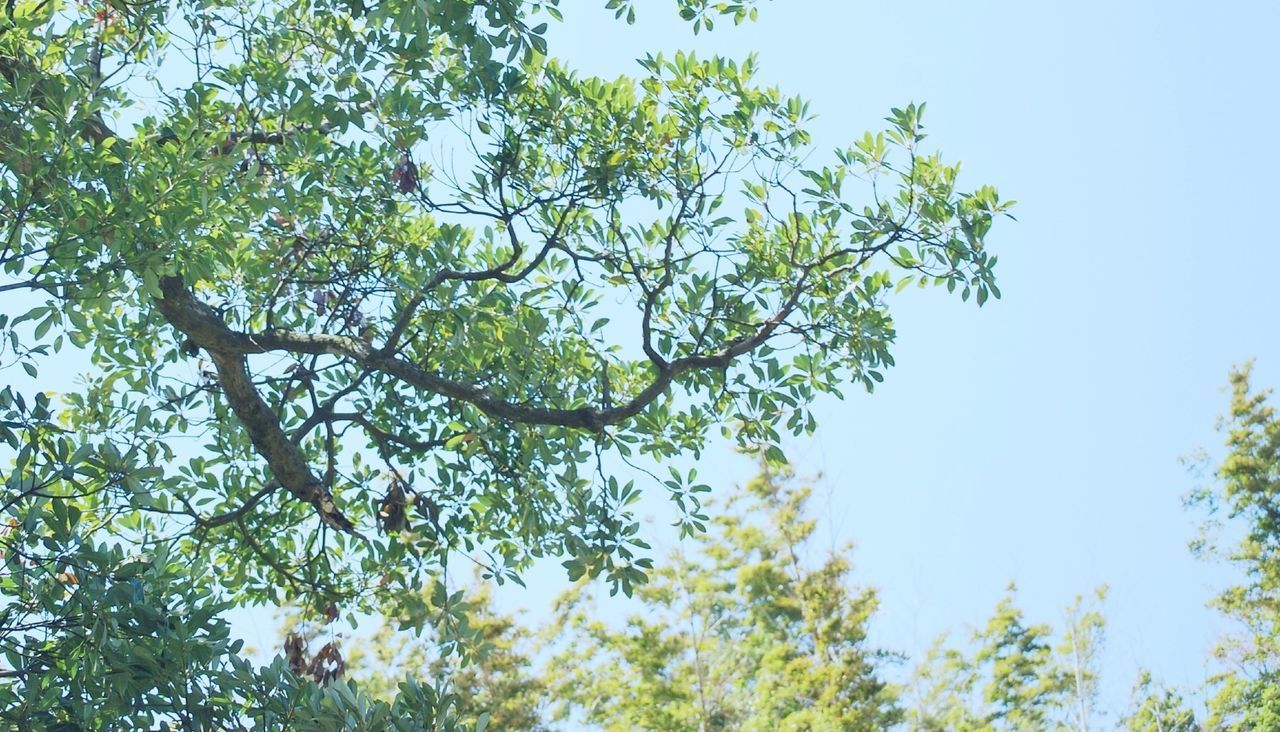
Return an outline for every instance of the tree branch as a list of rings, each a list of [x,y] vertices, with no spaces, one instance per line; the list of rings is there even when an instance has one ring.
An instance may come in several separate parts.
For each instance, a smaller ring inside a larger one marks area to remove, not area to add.
[[[806,270],[792,293],[779,310],[750,336],[730,342],[712,354],[690,355],[656,367],[654,379],[631,399],[614,407],[559,409],[513,403],[475,384],[448,379],[397,356],[382,351],[357,338],[332,334],[314,334],[280,330],[249,334],[231,329],[211,307],[195,298],[179,276],[166,277],[160,282],[164,296],[157,304],[168,321],[212,354],[233,409],[250,430],[251,438],[288,490],[309,503],[317,500],[313,491],[323,487],[311,477],[300,449],[286,438],[279,422],[249,382],[244,355],[280,351],[301,354],[326,355],[344,358],[423,390],[474,405],[489,416],[513,422],[601,431],[606,426],[623,422],[638,414],[657,398],[681,375],[692,371],[727,367],[733,360],[761,346],[795,308],[813,269]],[[289,450],[277,443],[277,439],[289,443]],[[279,471],[291,477],[292,486]]]
[[[354,526],[336,506],[329,488],[316,478],[300,446],[290,439],[281,426],[278,418],[256,390],[248,371],[244,350],[226,347],[225,339],[209,337],[210,331],[231,331],[209,306],[195,299],[186,288],[180,277],[167,277],[161,282],[165,297],[157,300],[157,306],[166,319],[208,352],[217,370],[220,387],[233,411],[244,425],[254,447],[266,460],[275,478],[297,499],[313,504],[324,522],[338,530],[356,534]]]

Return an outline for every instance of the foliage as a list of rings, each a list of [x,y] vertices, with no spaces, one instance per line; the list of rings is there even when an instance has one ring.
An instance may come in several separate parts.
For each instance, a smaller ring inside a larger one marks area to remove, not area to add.
[[[0,41],[0,209],[4,211],[3,292],[24,294],[29,311],[5,323],[17,359],[34,375],[44,353],[83,348],[96,367],[84,388],[63,396],[65,428],[119,445],[119,467],[139,486],[94,509],[207,558],[216,582],[235,600],[276,603],[305,596],[312,606],[389,607],[435,582],[452,553],[467,552],[505,581],[540,556],[565,555],[572,576],[604,574],[622,592],[643,580],[642,544],[628,509],[639,489],[607,467],[637,458],[699,452],[715,425],[733,425],[741,441],[777,441],[779,424],[799,433],[814,427],[806,406],[816,394],[882,379],[894,331],[884,301],[894,286],[931,281],[982,301],[998,293],[983,238],[1006,206],[988,186],[967,194],[955,187],[958,168],[923,150],[922,105],[893,110],[886,132],[866,135],[824,168],[808,169],[807,105],[754,83],[755,62],[683,54],[646,57],[633,80],[587,77],[547,54],[547,21],[561,16],[549,1],[159,0],[130,3],[11,2]],[[719,14],[739,22],[755,13],[751,4],[680,1],[681,14],[703,27]],[[697,528],[697,493],[678,475],[670,486]],[[436,165],[427,158],[434,147],[451,151]]]
[[[411,720],[437,720],[441,730],[455,729],[457,697],[406,682],[394,705],[378,702],[343,682],[323,688],[298,678],[279,662],[258,670],[239,654],[241,641],[230,641],[228,623],[219,615],[231,605],[211,592],[203,580],[210,568],[197,557],[183,561],[163,542],[134,541],[128,554],[123,541],[94,542],[101,518],[75,501],[76,497],[101,497],[117,490],[137,490],[136,477],[111,468],[118,454],[84,441],[52,423],[48,398],[40,394],[32,401],[8,386],[0,391],[0,439],[17,453],[15,468],[6,479],[6,510],[13,514],[0,534],[0,598],[0,652],[8,669],[1,673],[10,683],[0,684],[0,720],[13,729],[70,730],[147,729],[222,730],[234,728],[316,730],[419,730]]]
[[[1199,732],[1202,728],[1198,723],[1192,710],[1188,708],[1182,696],[1175,690],[1163,686],[1154,680],[1150,673],[1143,671],[1135,687],[1130,709],[1123,720],[1124,728],[1130,732]]]
[[[1214,483],[1192,495],[1192,503],[1206,508],[1210,516],[1209,531],[1194,547],[1202,551],[1220,551],[1243,571],[1246,583],[1226,589],[1213,603],[1224,613],[1239,622],[1244,632],[1226,639],[1217,651],[1228,670],[1218,677],[1207,725],[1215,729],[1259,730],[1280,728],[1280,417],[1268,402],[1270,391],[1253,391],[1250,385],[1251,363],[1230,373],[1231,397],[1229,414],[1220,421],[1219,430],[1226,433],[1227,455],[1218,467]],[[1215,530],[1221,528],[1223,514],[1240,536],[1228,533],[1228,547],[1215,540]]]
[[[461,625],[466,603],[446,588],[449,562],[465,555],[498,582],[513,580],[538,557],[561,556],[572,578],[603,575],[615,591],[632,592],[650,565],[630,508],[641,489],[627,479],[633,462],[699,454],[717,426],[779,459],[779,430],[812,431],[814,396],[881,381],[895,331],[885,303],[896,286],[935,283],[981,303],[998,292],[984,238],[1007,206],[992,188],[958,189],[958,167],[923,149],[922,104],[893,110],[887,125],[811,169],[806,103],[755,82],[756,62],[680,53],[642,58],[635,78],[600,79],[551,56],[547,25],[562,18],[557,0],[83,0],[10,0],[0,18],[0,367],[20,367],[38,385],[55,353],[64,366],[92,365],[80,387],[24,401],[6,391],[6,461],[4,619],[0,640],[19,687],[5,692],[7,709],[63,720],[163,714],[186,726],[218,725],[237,708],[253,720],[257,703],[312,710],[320,727],[328,704],[373,721],[393,712],[342,683],[320,690],[248,675],[217,616],[228,604],[299,602],[312,613],[382,611],[409,627]],[[755,18],[755,4],[676,0],[694,30]],[[675,473],[665,487],[684,511],[685,533],[706,525],[693,477]],[[394,702],[431,708],[440,722],[453,701],[416,686]],[[137,666],[138,679],[109,687],[108,674]],[[75,676],[88,653],[107,677]],[[636,3],[608,0],[607,7],[631,21]],[[51,649],[70,665],[43,677]],[[58,699],[55,680],[81,696]]]
[[[1026,625],[1022,611],[1014,605],[1012,586],[984,627],[972,633],[970,650],[946,646],[940,638],[913,675],[908,729],[925,731],[992,732],[1000,730],[1062,729],[1083,731],[1092,728],[1098,687],[1097,656],[1103,641],[1104,618],[1096,608],[1085,609],[1081,597],[1066,611],[1066,623],[1056,647],[1050,625]],[[1097,591],[1096,602],[1103,600],[1106,591]]]
[[[461,719],[474,720],[487,715],[491,729],[543,731],[549,691],[524,647],[531,639],[531,633],[517,626],[512,618],[494,611],[488,587],[480,583],[475,595],[467,599],[461,619],[463,627],[452,628],[446,633],[429,632],[413,637],[393,622],[382,622],[369,639],[362,639],[347,656],[351,677],[359,680],[361,688],[377,698],[392,699],[396,697],[401,680],[407,678],[448,679],[449,692],[457,698],[456,712]],[[466,641],[454,641],[462,653],[451,655],[441,650],[450,646],[445,636]]]
[[[566,706],[561,710],[607,730],[881,730],[900,719],[895,692],[879,674],[888,656],[867,646],[866,625],[877,604],[873,590],[852,590],[848,583],[851,568],[844,553],[832,552],[815,564],[805,561],[816,523],[803,514],[811,490],[794,483],[786,473],[769,470],[748,485],[713,522],[713,531],[693,537],[691,549],[676,552],[636,594],[642,610],[618,628],[602,619],[582,590],[563,600],[559,653],[549,665],[550,683]]]

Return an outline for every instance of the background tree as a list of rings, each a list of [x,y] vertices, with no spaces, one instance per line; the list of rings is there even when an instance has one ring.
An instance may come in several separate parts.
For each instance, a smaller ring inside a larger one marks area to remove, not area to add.
[[[1225,640],[1216,653],[1227,669],[1215,680],[1216,692],[1210,701],[1210,713],[1206,723],[1213,729],[1259,730],[1280,727],[1280,418],[1268,402],[1270,391],[1252,391],[1250,384],[1250,363],[1230,374],[1231,395],[1230,410],[1218,426],[1226,435],[1227,454],[1217,469],[1214,482],[1192,495],[1192,503],[1204,508],[1210,515],[1205,534],[1192,548],[1207,554],[1220,553],[1243,570],[1246,583],[1226,589],[1213,603],[1225,614],[1239,622],[1242,632]]]
[[[1067,611],[1065,625],[1055,646],[1051,625],[1026,625],[1022,611],[1014,604],[1012,585],[1008,596],[1001,601],[983,629],[973,631],[968,647],[949,647],[940,638],[916,670],[910,683],[908,729],[933,732],[942,730],[980,732],[1053,729],[1082,731],[1097,728],[1095,707],[1098,685],[1097,656],[1103,641],[1104,618],[1095,607],[1087,608],[1079,597]],[[1097,591],[1096,602],[1103,600],[1105,590]]]
[[[401,629],[393,620],[384,620],[368,639],[360,638],[346,658],[350,677],[359,681],[361,689],[378,699],[393,700],[405,678],[445,680],[449,694],[457,696],[456,714],[467,721],[486,717],[492,730],[545,730],[546,713],[551,693],[529,654],[529,645],[536,639],[533,630],[519,627],[513,618],[495,611],[487,584],[478,581],[460,614],[462,626],[439,630],[432,627],[415,634]],[[455,645],[460,653],[448,652]]]
[[[688,551],[678,551],[651,573],[651,582],[636,591],[641,610],[620,627],[602,619],[582,590],[565,598],[556,629],[561,650],[548,665],[550,682],[567,713],[606,730],[882,730],[901,719],[895,692],[880,674],[889,656],[868,646],[866,625],[876,606],[875,592],[850,588],[847,550],[828,553],[815,563],[810,557],[815,522],[803,514],[811,490],[794,482],[787,471],[766,470],[718,513],[709,532],[693,536]]]
[[[1200,732],[1203,728],[1197,721],[1194,713],[1187,705],[1181,694],[1155,681],[1149,672],[1142,671],[1133,691],[1131,706],[1123,720],[1124,728],[1130,732]]]

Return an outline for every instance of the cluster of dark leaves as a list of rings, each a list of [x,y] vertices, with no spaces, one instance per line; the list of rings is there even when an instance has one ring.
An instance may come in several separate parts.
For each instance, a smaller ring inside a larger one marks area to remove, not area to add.
[[[291,633],[286,636],[284,647],[285,657],[289,668],[293,673],[301,677],[309,677],[316,683],[323,686],[343,676],[346,670],[346,664],[336,640],[327,642],[313,655],[308,658],[308,643],[303,635],[296,633]]]

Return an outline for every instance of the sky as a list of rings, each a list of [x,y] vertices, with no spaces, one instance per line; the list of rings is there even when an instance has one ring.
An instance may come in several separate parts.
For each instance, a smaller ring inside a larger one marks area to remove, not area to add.
[[[626,27],[590,3],[572,3],[565,25],[551,28],[551,51],[600,76],[638,73],[633,60],[653,51],[696,50],[701,55],[758,53],[763,81],[811,101],[816,162],[869,129],[880,129],[890,107],[924,101],[930,144],[963,164],[962,185],[994,184],[1019,206],[989,237],[1004,298],[979,309],[937,290],[907,290],[890,303],[898,328],[895,366],[877,392],[818,402],[819,432],[787,446],[800,474],[822,474],[817,497],[833,544],[852,538],[857,582],[878,588],[882,602],[872,641],[918,657],[938,634],[983,623],[1012,581],[1030,621],[1060,623],[1064,606],[1102,584],[1109,586],[1103,704],[1115,719],[1141,667],[1172,684],[1195,688],[1207,678],[1213,641],[1231,627],[1205,605],[1216,591],[1238,579],[1230,567],[1195,559],[1187,549],[1203,515],[1183,507],[1185,494],[1203,482],[1180,459],[1201,449],[1220,456],[1222,437],[1213,427],[1228,403],[1224,387],[1230,367],[1256,357],[1255,385],[1280,385],[1280,344],[1275,337],[1280,249],[1262,219],[1275,210],[1280,154],[1267,132],[1280,111],[1274,79],[1280,56],[1273,38],[1280,6],[1264,2],[891,2],[793,0],[761,4],[759,22],[694,36],[663,2],[642,2],[637,25]],[[721,445],[697,463],[724,488],[751,478],[755,465]],[[534,591],[511,590],[502,601],[536,623],[563,576],[552,568]],[[649,535],[672,542],[657,506]]]

